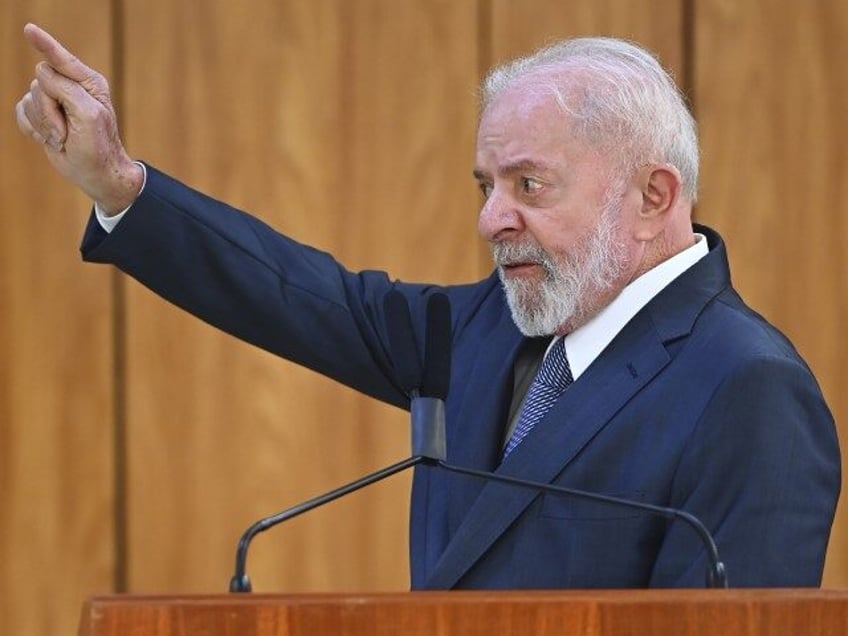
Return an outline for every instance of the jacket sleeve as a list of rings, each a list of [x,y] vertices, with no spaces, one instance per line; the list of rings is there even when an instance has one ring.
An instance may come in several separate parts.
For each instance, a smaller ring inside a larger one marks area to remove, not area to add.
[[[380,271],[349,272],[328,254],[297,243],[249,215],[199,193],[148,166],[148,181],[143,193],[114,230],[107,235],[92,214],[81,248],[85,261],[111,263],[169,301],[234,336],[328,376],[380,400],[405,408],[409,399],[400,388],[389,354],[382,300],[388,290],[396,287],[407,297],[415,317],[424,315],[421,305],[433,286],[395,283]],[[451,293],[462,294],[461,287]]]

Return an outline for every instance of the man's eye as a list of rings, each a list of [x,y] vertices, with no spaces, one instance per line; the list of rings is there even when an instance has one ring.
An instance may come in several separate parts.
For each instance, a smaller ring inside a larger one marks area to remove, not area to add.
[[[542,183],[533,178],[525,177],[521,177],[521,187],[522,193],[531,195],[536,194],[541,190],[543,186]]]
[[[493,189],[493,185],[482,182],[480,182],[478,187],[485,198],[489,198]]]

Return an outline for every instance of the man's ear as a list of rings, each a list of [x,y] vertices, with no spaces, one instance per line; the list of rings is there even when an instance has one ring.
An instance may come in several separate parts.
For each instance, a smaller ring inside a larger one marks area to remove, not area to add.
[[[682,180],[679,172],[675,167],[668,164],[656,164],[645,167],[638,177],[642,196],[642,205],[637,218],[635,239],[648,242],[659,235],[671,219],[671,213],[678,204],[681,195],[682,185]]]

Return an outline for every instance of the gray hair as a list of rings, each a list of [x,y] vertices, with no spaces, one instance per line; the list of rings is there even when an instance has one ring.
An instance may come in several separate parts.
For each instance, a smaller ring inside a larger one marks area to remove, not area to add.
[[[630,169],[654,162],[664,162],[675,166],[681,173],[684,194],[692,203],[697,199],[699,159],[696,125],[675,82],[650,52],[623,40],[597,37],[567,40],[545,48],[529,56],[515,60],[492,70],[481,85],[481,104],[484,109],[503,91],[520,85],[528,90],[552,93],[558,104],[572,119],[575,134],[580,138],[617,157]]]

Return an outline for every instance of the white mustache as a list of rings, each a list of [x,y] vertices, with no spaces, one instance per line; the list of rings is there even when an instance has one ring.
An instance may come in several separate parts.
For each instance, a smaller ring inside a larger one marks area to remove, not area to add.
[[[543,267],[548,274],[553,274],[556,270],[554,261],[544,249],[536,243],[531,242],[523,243],[517,243],[500,242],[492,244],[492,253],[495,264],[500,268],[518,264],[534,263]]]

